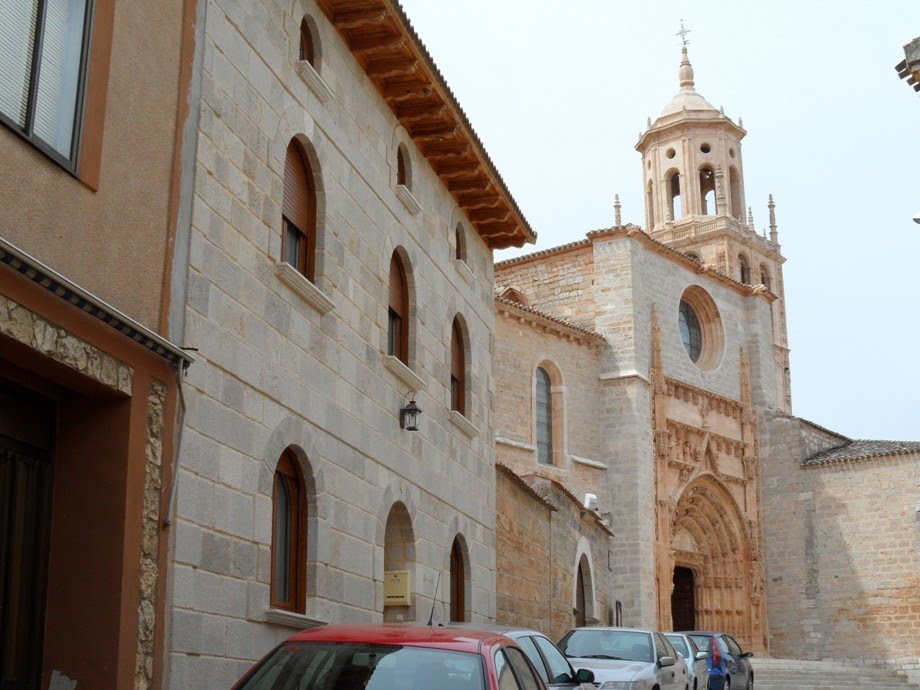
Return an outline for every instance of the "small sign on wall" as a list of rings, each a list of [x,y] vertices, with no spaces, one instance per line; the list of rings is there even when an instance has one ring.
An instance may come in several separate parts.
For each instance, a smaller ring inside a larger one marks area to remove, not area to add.
[[[411,576],[409,570],[390,570],[384,572],[384,602],[385,606],[410,606]]]

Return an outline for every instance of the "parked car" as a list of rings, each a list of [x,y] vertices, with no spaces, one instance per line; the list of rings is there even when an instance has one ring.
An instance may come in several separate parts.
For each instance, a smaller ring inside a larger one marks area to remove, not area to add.
[[[505,635],[518,643],[544,681],[551,690],[595,690],[593,671],[586,669],[574,669],[564,654],[542,633],[535,630],[504,625],[461,623],[449,623],[447,626],[461,629],[476,628]]]
[[[752,652],[743,652],[741,647],[733,637],[727,633],[721,632],[699,631],[686,632],[700,649],[707,652],[708,657],[707,661],[709,669],[709,690],[753,690],[754,684],[754,674],[749,658],[753,656]]]
[[[599,627],[582,627],[570,630],[559,642],[558,647],[574,665],[590,669],[595,674],[595,684],[602,690],[621,690],[658,687],[662,690],[685,690],[688,685],[688,674],[686,662],[677,653],[661,632],[621,628]]]
[[[665,633],[666,639],[671,642],[676,651],[684,658],[687,664],[689,677],[689,683],[691,690],[706,690],[709,686],[708,653],[699,649],[691,637],[685,633]]]
[[[493,632],[426,626],[384,625],[330,625],[301,632],[289,638],[266,655],[235,685],[233,690],[298,690],[305,687],[318,690],[547,690],[544,682],[520,647],[508,637]]]

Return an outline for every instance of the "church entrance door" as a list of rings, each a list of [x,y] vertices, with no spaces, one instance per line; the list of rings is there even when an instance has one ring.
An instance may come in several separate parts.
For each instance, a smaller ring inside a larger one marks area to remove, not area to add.
[[[687,630],[688,631],[696,629],[696,620],[695,583],[693,570],[677,565],[674,570],[671,601],[673,629],[677,631]]]

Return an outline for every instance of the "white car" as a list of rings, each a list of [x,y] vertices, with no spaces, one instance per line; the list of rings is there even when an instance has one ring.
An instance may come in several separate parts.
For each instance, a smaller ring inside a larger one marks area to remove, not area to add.
[[[708,658],[708,652],[700,650],[692,638],[685,633],[665,633],[666,639],[671,642],[676,651],[685,659],[688,667],[690,690],[708,690],[709,683]]]
[[[689,675],[686,663],[662,633],[654,631],[604,627],[583,627],[570,630],[559,642],[558,647],[575,666],[589,669],[594,672],[595,683],[600,690],[651,690],[656,687],[662,690],[686,690],[689,686]]]

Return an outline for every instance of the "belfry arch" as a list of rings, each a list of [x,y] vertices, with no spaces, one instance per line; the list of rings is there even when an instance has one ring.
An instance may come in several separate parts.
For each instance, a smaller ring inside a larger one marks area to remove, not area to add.
[[[747,643],[756,638],[753,628],[750,563],[752,550],[745,522],[734,498],[718,477],[706,472],[694,480],[680,494],[670,521],[670,543],[672,586],[686,585],[687,571],[691,573],[694,624],[696,629],[725,630]],[[679,611],[686,602],[672,599],[672,609],[665,618],[671,619],[677,607],[679,615],[686,616]]]

